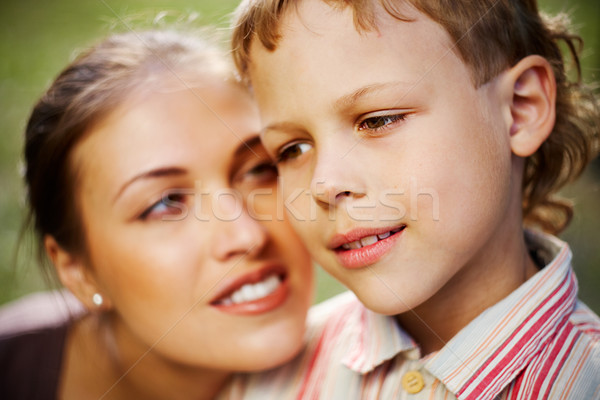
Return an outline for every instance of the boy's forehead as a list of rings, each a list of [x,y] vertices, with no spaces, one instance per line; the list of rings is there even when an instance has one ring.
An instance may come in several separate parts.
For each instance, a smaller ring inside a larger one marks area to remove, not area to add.
[[[451,49],[455,47],[446,31],[438,24],[407,2],[400,2],[395,11],[403,16],[402,20],[389,14],[378,1],[373,8],[375,22],[373,28],[369,29],[357,28],[352,7],[332,5],[322,0],[303,0],[289,7],[280,19],[278,33],[279,39],[276,46],[275,51],[267,51],[257,39],[252,40],[250,48],[250,65],[257,54],[264,52],[272,54],[291,51],[306,50],[310,51],[310,42],[328,43],[349,53],[355,53],[364,46],[372,46],[372,37],[382,38],[385,34],[389,40],[380,40],[379,44],[400,44],[410,40],[416,46],[424,50],[441,45],[446,49]],[[419,21],[427,21],[426,24],[414,24]],[[405,29],[395,29],[402,25]],[[319,54],[321,58],[327,55]],[[386,55],[380,54],[381,58]]]
[[[302,82],[306,85],[321,85],[330,89],[329,93],[342,93],[348,89],[344,87],[332,88],[333,82],[328,80],[327,76],[335,76],[355,87],[366,86],[392,80],[411,83],[419,80],[425,70],[435,68],[442,58],[457,58],[448,34],[441,26],[413,8],[406,7],[402,14],[411,19],[406,22],[393,17],[380,6],[376,8],[376,30],[358,31],[355,25],[351,7],[333,7],[320,0],[303,0],[295,7],[291,7],[280,21],[280,38],[274,51],[266,50],[257,39],[253,40],[250,51],[249,74],[260,104],[263,87],[286,87],[287,91],[306,90],[302,87],[297,87],[287,78],[293,76],[294,83]]]

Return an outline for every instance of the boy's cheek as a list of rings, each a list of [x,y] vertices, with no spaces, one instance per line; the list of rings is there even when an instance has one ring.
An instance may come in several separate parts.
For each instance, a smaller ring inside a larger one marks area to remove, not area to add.
[[[282,195],[278,202],[278,206],[279,210],[283,210],[296,230],[299,231],[305,230],[306,222],[313,221],[316,219],[314,209],[311,205],[312,200],[310,190],[300,185],[289,185],[285,183],[282,183],[283,186]]]

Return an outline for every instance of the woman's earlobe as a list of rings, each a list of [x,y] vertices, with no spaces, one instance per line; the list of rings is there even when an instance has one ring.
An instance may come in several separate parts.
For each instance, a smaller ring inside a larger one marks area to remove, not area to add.
[[[95,280],[89,271],[82,258],[66,250],[50,235],[46,235],[44,239],[44,244],[47,255],[53,264],[61,283],[72,293],[91,311],[101,311],[113,308],[105,295],[102,295],[100,290]],[[98,302],[98,298],[102,298],[102,301]]]
[[[548,137],[553,130],[556,116],[555,108],[556,98],[556,82],[552,68],[547,60],[539,56],[527,56],[509,70],[509,74],[512,78],[512,102],[511,107],[512,123],[510,127],[510,139],[511,149],[514,154],[521,157],[527,157],[535,153],[540,146]]]

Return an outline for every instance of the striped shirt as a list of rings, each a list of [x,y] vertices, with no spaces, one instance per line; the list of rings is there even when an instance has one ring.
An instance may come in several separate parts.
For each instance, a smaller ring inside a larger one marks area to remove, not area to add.
[[[439,351],[423,357],[413,339],[397,324],[396,319],[370,312],[349,291],[312,308],[309,320],[308,343],[303,352],[291,362],[283,367],[261,374],[246,376],[236,383],[244,399],[276,400],[423,399],[600,399],[600,319],[577,299],[577,283],[570,263],[571,253],[567,244],[553,237],[536,234],[527,236],[547,261],[546,266],[507,297],[486,310],[464,328]]]

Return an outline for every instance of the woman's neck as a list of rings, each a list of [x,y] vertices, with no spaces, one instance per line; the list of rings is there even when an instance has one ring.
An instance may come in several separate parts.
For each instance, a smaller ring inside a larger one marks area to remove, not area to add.
[[[134,339],[132,335],[127,334],[125,328],[116,327],[108,321],[100,321],[96,316],[90,315],[74,323],[67,340],[60,387],[61,399],[129,399],[134,398],[157,399],[213,399],[228,380],[230,373],[193,367],[170,361]]]

